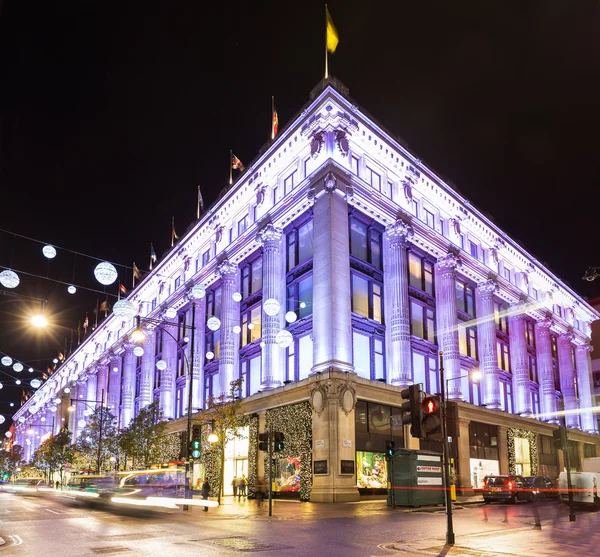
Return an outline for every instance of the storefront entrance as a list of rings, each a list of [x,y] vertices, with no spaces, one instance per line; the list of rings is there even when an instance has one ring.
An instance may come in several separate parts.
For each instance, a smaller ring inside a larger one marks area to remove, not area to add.
[[[529,439],[520,437],[514,437],[515,457],[515,470],[516,474],[524,476],[531,476],[531,452]]]
[[[232,482],[234,478],[248,478],[248,427],[240,429],[238,433],[241,437],[235,438],[227,443],[225,449],[224,477],[223,490],[224,495],[233,495],[233,489]]]

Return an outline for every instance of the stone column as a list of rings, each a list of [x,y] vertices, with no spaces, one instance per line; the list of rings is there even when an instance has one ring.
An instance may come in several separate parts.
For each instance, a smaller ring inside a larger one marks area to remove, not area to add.
[[[552,348],[550,334],[550,329],[552,325],[552,320],[547,318],[537,322],[535,328],[536,350],[536,361],[540,390],[540,399],[542,418],[545,421],[552,423],[559,423],[558,417],[556,416],[557,406],[552,357]]]
[[[530,416],[532,413],[532,406],[531,397],[526,334],[526,327],[525,306],[523,302],[512,305],[509,321],[510,360],[511,364],[513,391],[514,403],[514,413],[523,416]]]
[[[129,345],[125,347],[123,359],[123,369],[121,393],[121,428],[128,427],[133,417],[133,402],[135,389],[136,357],[133,352],[134,347]]]
[[[351,316],[351,294],[350,279],[348,205],[343,193],[337,186],[337,179],[330,171],[325,178],[314,204],[313,223],[313,366],[311,371],[315,373],[331,368],[343,371],[354,372],[353,359],[353,342]]]
[[[566,411],[577,410],[579,406],[575,390],[575,378],[572,355],[572,347],[573,333],[559,335],[557,344],[559,365],[560,383],[564,401],[564,406]],[[580,428],[579,419],[579,415],[566,413],[565,418],[567,427],[572,428]]]
[[[100,364],[97,368],[97,379],[96,394],[97,400],[101,400],[105,404],[106,404],[108,392],[108,382],[109,364]]]
[[[581,425],[583,430],[590,433],[597,433],[598,431],[595,415],[590,411],[585,410],[593,406],[590,382],[591,366],[591,353],[593,349],[588,343],[577,347],[576,351],[577,371],[579,394],[580,408],[584,409],[581,413]]]
[[[113,354],[109,363],[108,389],[107,404],[107,408],[113,416],[115,416],[119,425],[117,426],[120,428],[122,427],[119,420],[120,416],[119,405],[120,407],[121,385],[122,363],[122,359],[119,355]]]
[[[85,400],[89,401],[85,405],[86,410],[93,412],[96,408],[95,402],[93,402],[97,400],[96,393],[97,395],[97,376],[94,374],[88,374],[87,381],[87,387],[85,396]]]
[[[463,495],[467,494],[473,489],[470,465],[470,455],[469,432],[469,428],[470,420],[459,418],[459,435],[458,439],[454,440],[457,444],[458,450],[458,486],[462,491]]]
[[[239,335],[234,333],[232,329],[239,321],[239,302],[233,301],[233,293],[237,290],[238,276],[238,266],[225,259],[218,268],[222,279],[220,343],[221,341],[219,364],[219,394],[229,394],[230,384],[238,375],[238,363]]]
[[[454,255],[450,253],[438,259],[435,267],[436,285],[436,314],[438,347],[443,353],[444,369],[448,388],[447,395],[450,400],[462,399],[460,380],[456,379],[461,375],[456,298],[456,267],[460,264],[460,260]]]
[[[174,418],[175,391],[175,381],[177,370],[177,352],[178,348],[176,340],[177,336],[177,325],[171,320],[163,316],[164,321],[170,323],[163,325],[163,331],[162,342],[163,346],[162,353],[162,359],[166,362],[167,367],[159,373],[161,378],[159,396],[159,405],[162,413],[163,419],[170,419]]]
[[[410,316],[409,309],[407,239],[413,234],[412,226],[399,219],[385,229],[388,245],[387,254],[384,254],[384,268],[385,302],[388,318],[387,334],[389,361],[388,369],[390,372],[389,383],[401,387],[405,387],[413,383],[411,342],[410,337]]]
[[[206,297],[199,300],[195,300],[195,314],[194,351],[193,382],[192,393],[193,400],[192,405],[192,411],[195,412],[202,408],[203,403],[204,381],[204,375],[203,371],[205,354],[205,337],[206,307]]]
[[[56,404],[56,409],[53,413],[54,418],[54,422],[53,435],[59,434],[63,426],[62,417],[62,404]]]
[[[481,368],[483,391],[482,395],[483,401],[487,408],[494,409],[501,409],[500,388],[500,376],[498,368],[496,337],[496,328],[494,318],[494,294],[497,290],[497,283],[492,280],[486,280],[478,285],[476,299],[477,325],[477,331],[479,358]]]
[[[497,427],[498,441],[499,471],[500,475],[504,475],[509,474],[508,444],[507,435],[508,427],[500,425]]]
[[[83,428],[80,424],[82,420],[87,422],[84,412],[87,408],[86,403],[79,402],[87,397],[87,386],[86,381],[78,381],[77,386],[75,398],[74,405],[76,409],[74,413],[75,415],[75,439],[79,438],[80,435]]]
[[[286,311],[286,300],[281,298],[282,285],[285,286],[285,276],[282,272],[281,259],[281,249],[282,231],[269,224],[257,233],[257,240],[262,246],[263,261],[262,265],[263,279],[263,302],[268,299],[275,299],[282,305],[278,314],[271,316],[262,311],[262,340],[263,344],[261,366],[261,389],[265,390],[277,387],[282,384],[282,367],[280,363],[280,357],[281,349],[276,342],[276,336],[281,331],[284,324],[284,315]]]
[[[141,368],[141,377],[139,399],[139,408],[141,409],[152,403],[154,385],[155,363],[155,344],[156,340],[153,331],[147,330],[145,339],[143,345],[144,354],[142,355]]]

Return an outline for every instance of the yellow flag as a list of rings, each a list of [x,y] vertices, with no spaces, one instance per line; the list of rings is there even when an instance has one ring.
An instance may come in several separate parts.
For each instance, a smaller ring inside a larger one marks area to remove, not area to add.
[[[329,12],[326,7],[326,36],[327,50],[332,53],[334,53],[337,47],[339,40],[338,33]]]

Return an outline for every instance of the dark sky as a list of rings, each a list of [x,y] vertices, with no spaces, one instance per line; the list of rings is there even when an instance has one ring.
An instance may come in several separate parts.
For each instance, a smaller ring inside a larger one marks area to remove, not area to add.
[[[309,92],[323,76],[324,10],[321,1],[207,2],[144,2],[80,0],[54,1],[0,0],[0,103],[0,228],[120,263],[147,268],[151,240],[159,255],[169,248],[171,215],[180,235],[196,216],[196,184],[200,184],[208,205],[227,184],[229,148],[248,163],[269,138],[271,94],[275,99],[282,126],[307,102]],[[597,0],[409,1],[330,0],[329,8],[340,35],[339,49],[331,58],[331,73],[349,87],[351,96],[430,167],[456,184],[461,193],[583,296],[600,296],[600,280],[591,284],[580,279],[587,265],[600,265],[597,243],[597,207],[600,166],[598,131],[600,127],[600,5]],[[25,304],[0,302],[0,350],[21,359],[52,358],[70,332],[55,328],[52,341],[18,327]],[[59,326],[74,327],[89,311],[91,321],[98,294],[81,292],[69,297],[61,284],[24,278],[19,292],[50,300],[48,309]],[[62,254],[49,265],[39,257],[39,246],[0,233],[0,264],[70,281],[73,273],[73,256]],[[76,259],[76,281],[93,286],[91,260]],[[0,401],[18,395],[7,387],[0,394]]]

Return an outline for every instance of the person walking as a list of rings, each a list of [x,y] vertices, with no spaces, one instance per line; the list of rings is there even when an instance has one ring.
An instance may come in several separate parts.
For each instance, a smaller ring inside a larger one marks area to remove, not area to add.
[[[247,480],[245,476],[246,475],[242,475],[239,488],[240,490],[240,496],[246,498],[247,494]]]
[[[259,507],[261,507],[265,496],[266,487],[266,483],[264,479],[258,479],[255,486],[257,505]]]
[[[233,493],[234,499],[237,495],[238,497],[238,479],[235,475],[232,480],[231,484],[233,491]]]
[[[206,478],[202,486],[202,498],[207,501],[210,495],[210,485],[207,479]],[[204,512],[208,512],[208,506],[205,506],[203,510]]]

